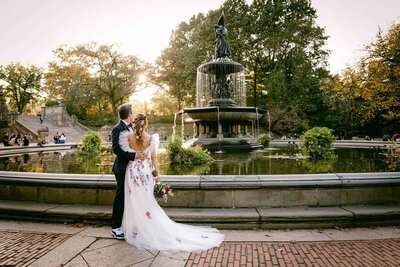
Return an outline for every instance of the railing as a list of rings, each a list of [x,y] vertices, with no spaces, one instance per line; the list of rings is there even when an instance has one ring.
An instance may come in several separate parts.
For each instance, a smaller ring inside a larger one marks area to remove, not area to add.
[[[85,126],[77,121],[76,121],[74,125],[74,126],[78,128],[84,133],[91,131],[91,129]]]
[[[38,137],[37,133],[36,133],[28,128],[22,124],[17,120],[15,120],[14,123],[13,127],[18,131],[23,133],[24,134],[31,134],[34,139],[37,139]]]

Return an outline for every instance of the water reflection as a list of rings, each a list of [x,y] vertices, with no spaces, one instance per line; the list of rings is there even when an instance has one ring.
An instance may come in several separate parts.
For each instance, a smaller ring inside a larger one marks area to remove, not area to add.
[[[170,165],[167,159],[166,155],[161,154],[159,158],[161,173],[171,175],[177,174],[182,175],[230,175],[275,174],[329,173],[352,172],[367,172],[400,171],[400,159],[388,156],[385,150],[368,149],[342,148],[334,149],[335,157],[326,160],[316,161],[312,161],[302,156],[297,148],[293,147],[287,148],[272,148],[261,151],[256,151],[249,153],[223,153],[211,154],[215,160],[212,164],[199,165],[195,166],[179,165]],[[30,172],[70,173],[105,174],[110,174],[112,170],[112,164],[114,160],[114,155],[107,153],[98,154],[92,156],[82,155],[73,150],[59,152],[27,154],[3,158],[0,158],[0,170]]]

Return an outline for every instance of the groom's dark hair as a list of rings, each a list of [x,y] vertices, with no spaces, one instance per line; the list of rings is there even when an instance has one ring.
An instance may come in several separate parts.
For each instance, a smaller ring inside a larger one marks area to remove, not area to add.
[[[118,107],[118,111],[120,119],[127,119],[130,113],[133,113],[132,109],[132,105],[130,104],[122,104],[122,105]]]

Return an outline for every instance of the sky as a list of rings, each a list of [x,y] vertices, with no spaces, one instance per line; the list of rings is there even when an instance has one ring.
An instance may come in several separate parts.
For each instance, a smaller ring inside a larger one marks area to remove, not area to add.
[[[144,60],[151,62],[159,56],[163,48],[167,47],[172,30],[182,21],[188,21],[191,15],[217,8],[225,1],[221,0],[170,0],[166,1],[156,0],[0,0],[0,66],[19,61],[25,64],[36,64],[42,67],[46,67],[48,62],[53,59],[52,51],[64,43],[72,46],[93,41],[100,43],[118,44],[123,54],[134,54]],[[384,30],[395,22],[400,23],[400,0],[313,0],[312,5],[316,8],[318,16],[316,23],[324,28],[329,38],[327,48],[332,51],[329,59],[330,69],[333,73],[338,73],[348,65],[352,65],[360,55],[364,44],[372,41],[380,27]]]

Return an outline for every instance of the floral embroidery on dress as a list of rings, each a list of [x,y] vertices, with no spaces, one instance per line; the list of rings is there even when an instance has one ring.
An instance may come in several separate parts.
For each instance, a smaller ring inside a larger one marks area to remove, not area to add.
[[[145,166],[143,161],[136,161],[133,165],[130,171],[134,172],[134,177],[135,179],[134,184],[137,186],[141,186],[139,185],[145,186],[149,185],[147,181],[150,179],[145,179],[148,177],[145,177]],[[145,189],[147,192],[146,186]]]
[[[206,239],[207,237],[208,239],[208,236],[204,236],[202,235],[201,237]]]
[[[137,230],[135,226],[134,226],[132,230],[132,238],[135,239],[136,238],[138,233],[137,234]]]
[[[181,243],[181,239],[177,238],[176,239],[177,242]]]
[[[132,179],[134,175],[133,172],[131,165],[133,164],[130,164],[129,167],[130,178]]]
[[[146,211],[145,215],[150,219],[151,219],[151,215],[149,211]]]

